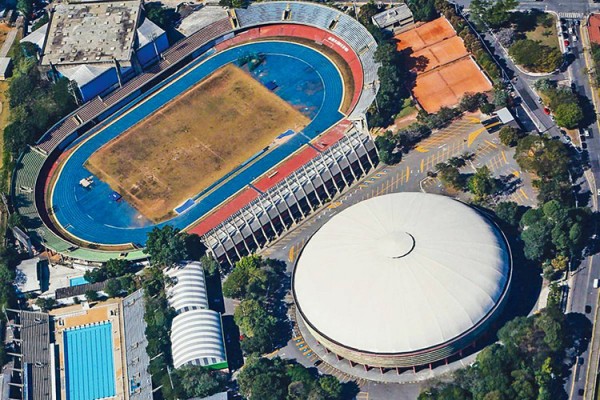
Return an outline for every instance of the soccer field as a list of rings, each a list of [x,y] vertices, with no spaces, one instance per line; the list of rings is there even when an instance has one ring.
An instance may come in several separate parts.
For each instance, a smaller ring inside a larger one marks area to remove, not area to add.
[[[95,152],[86,163],[86,167],[118,192],[144,216],[156,222],[173,216],[173,209],[186,200],[196,195],[252,156],[271,144],[278,135],[289,129],[299,131],[309,123],[309,119],[238,67],[228,64],[215,72],[188,91]]]

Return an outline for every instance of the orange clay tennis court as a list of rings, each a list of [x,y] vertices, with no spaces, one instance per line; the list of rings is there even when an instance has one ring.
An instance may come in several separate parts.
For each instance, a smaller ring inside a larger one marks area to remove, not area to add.
[[[422,58],[413,71],[417,74],[413,95],[424,110],[430,113],[435,113],[442,107],[452,107],[457,105],[462,97],[467,93],[486,92],[492,90],[492,83],[470,56],[464,45],[463,40],[458,36],[446,18],[442,17],[400,34],[395,37],[398,41],[397,49],[411,51],[410,55],[414,60]]]
[[[457,35],[450,23],[443,17],[441,17],[410,30],[394,36],[397,41],[397,50],[402,50],[410,48],[415,52],[432,45],[443,40]]]
[[[428,61],[425,67],[417,70],[418,73],[426,72],[457,60],[468,55],[468,53],[461,38],[458,35],[440,42],[436,43],[419,51],[412,53],[410,57],[414,58],[425,57]]]
[[[442,107],[450,107],[455,106],[466,93],[471,93],[486,92],[492,90],[492,85],[488,78],[482,73],[478,66],[469,56],[462,59],[418,76],[416,80],[416,84],[413,90],[413,94],[417,99],[420,105],[429,113],[435,113]]]

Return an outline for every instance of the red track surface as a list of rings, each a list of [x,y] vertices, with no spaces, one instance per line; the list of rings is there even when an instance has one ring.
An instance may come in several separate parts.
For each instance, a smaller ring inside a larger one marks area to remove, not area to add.
[[[240,191],[237,195],[227,202],[221,205],[217,210],[206,217],[198,224],[193,228],[189,230],[189,233],[194,233],[199,235],[203,235],[218,225],[226,219],[258,197],[259,193],[249,187]]]

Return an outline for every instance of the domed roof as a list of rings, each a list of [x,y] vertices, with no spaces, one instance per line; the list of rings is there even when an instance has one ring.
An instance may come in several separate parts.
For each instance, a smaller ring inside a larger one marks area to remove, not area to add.
[[[348,208],[336,215],[315,233],[303,250],[296,266],[293,284],[295,299],[305,321],[322,335],[343,346],[365,352],[394,354],[417,351],[446,343],[468,331],[488,316],[505,293],[510,280],[511,270],[510,252],[501,233],[474,209],[448,197],[419,193],[397,193],[369,199]]]

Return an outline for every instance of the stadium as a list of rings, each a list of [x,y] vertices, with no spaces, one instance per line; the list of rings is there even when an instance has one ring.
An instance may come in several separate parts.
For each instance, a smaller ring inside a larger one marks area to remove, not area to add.
[[[374,367],[398,370],[431,364],[448,358],[470,346],[491,326],[502,310],[509,293],[512,274],[512,261],[509,246],[501,231],[477,211],[464,204],[445,196],[408,192],[375,197],[352,206],[336,215],[315,233],[302,250],[294,270],[292,287],[302,334],[312,336],[329,352],[350,362],[350,367],[360,365],[367,369]]]
[[[20,157],[13,178],[12,196],[16,211],[24,217],[30,241],[68,259],[99,263],[111,258],[144,259],[143,249],[148,231],[167,224],[198,235],[219,261],[230,263],[268,243],[377,165],[377,154],[364,117],[378,90],[375,40],[358,21],[335,9],[312,3],[278,1],[254,4],[245,9],[227,9],[227,16],[205,26],[160,54],[160,62],[108,95],[94,98],[55,125]]]

